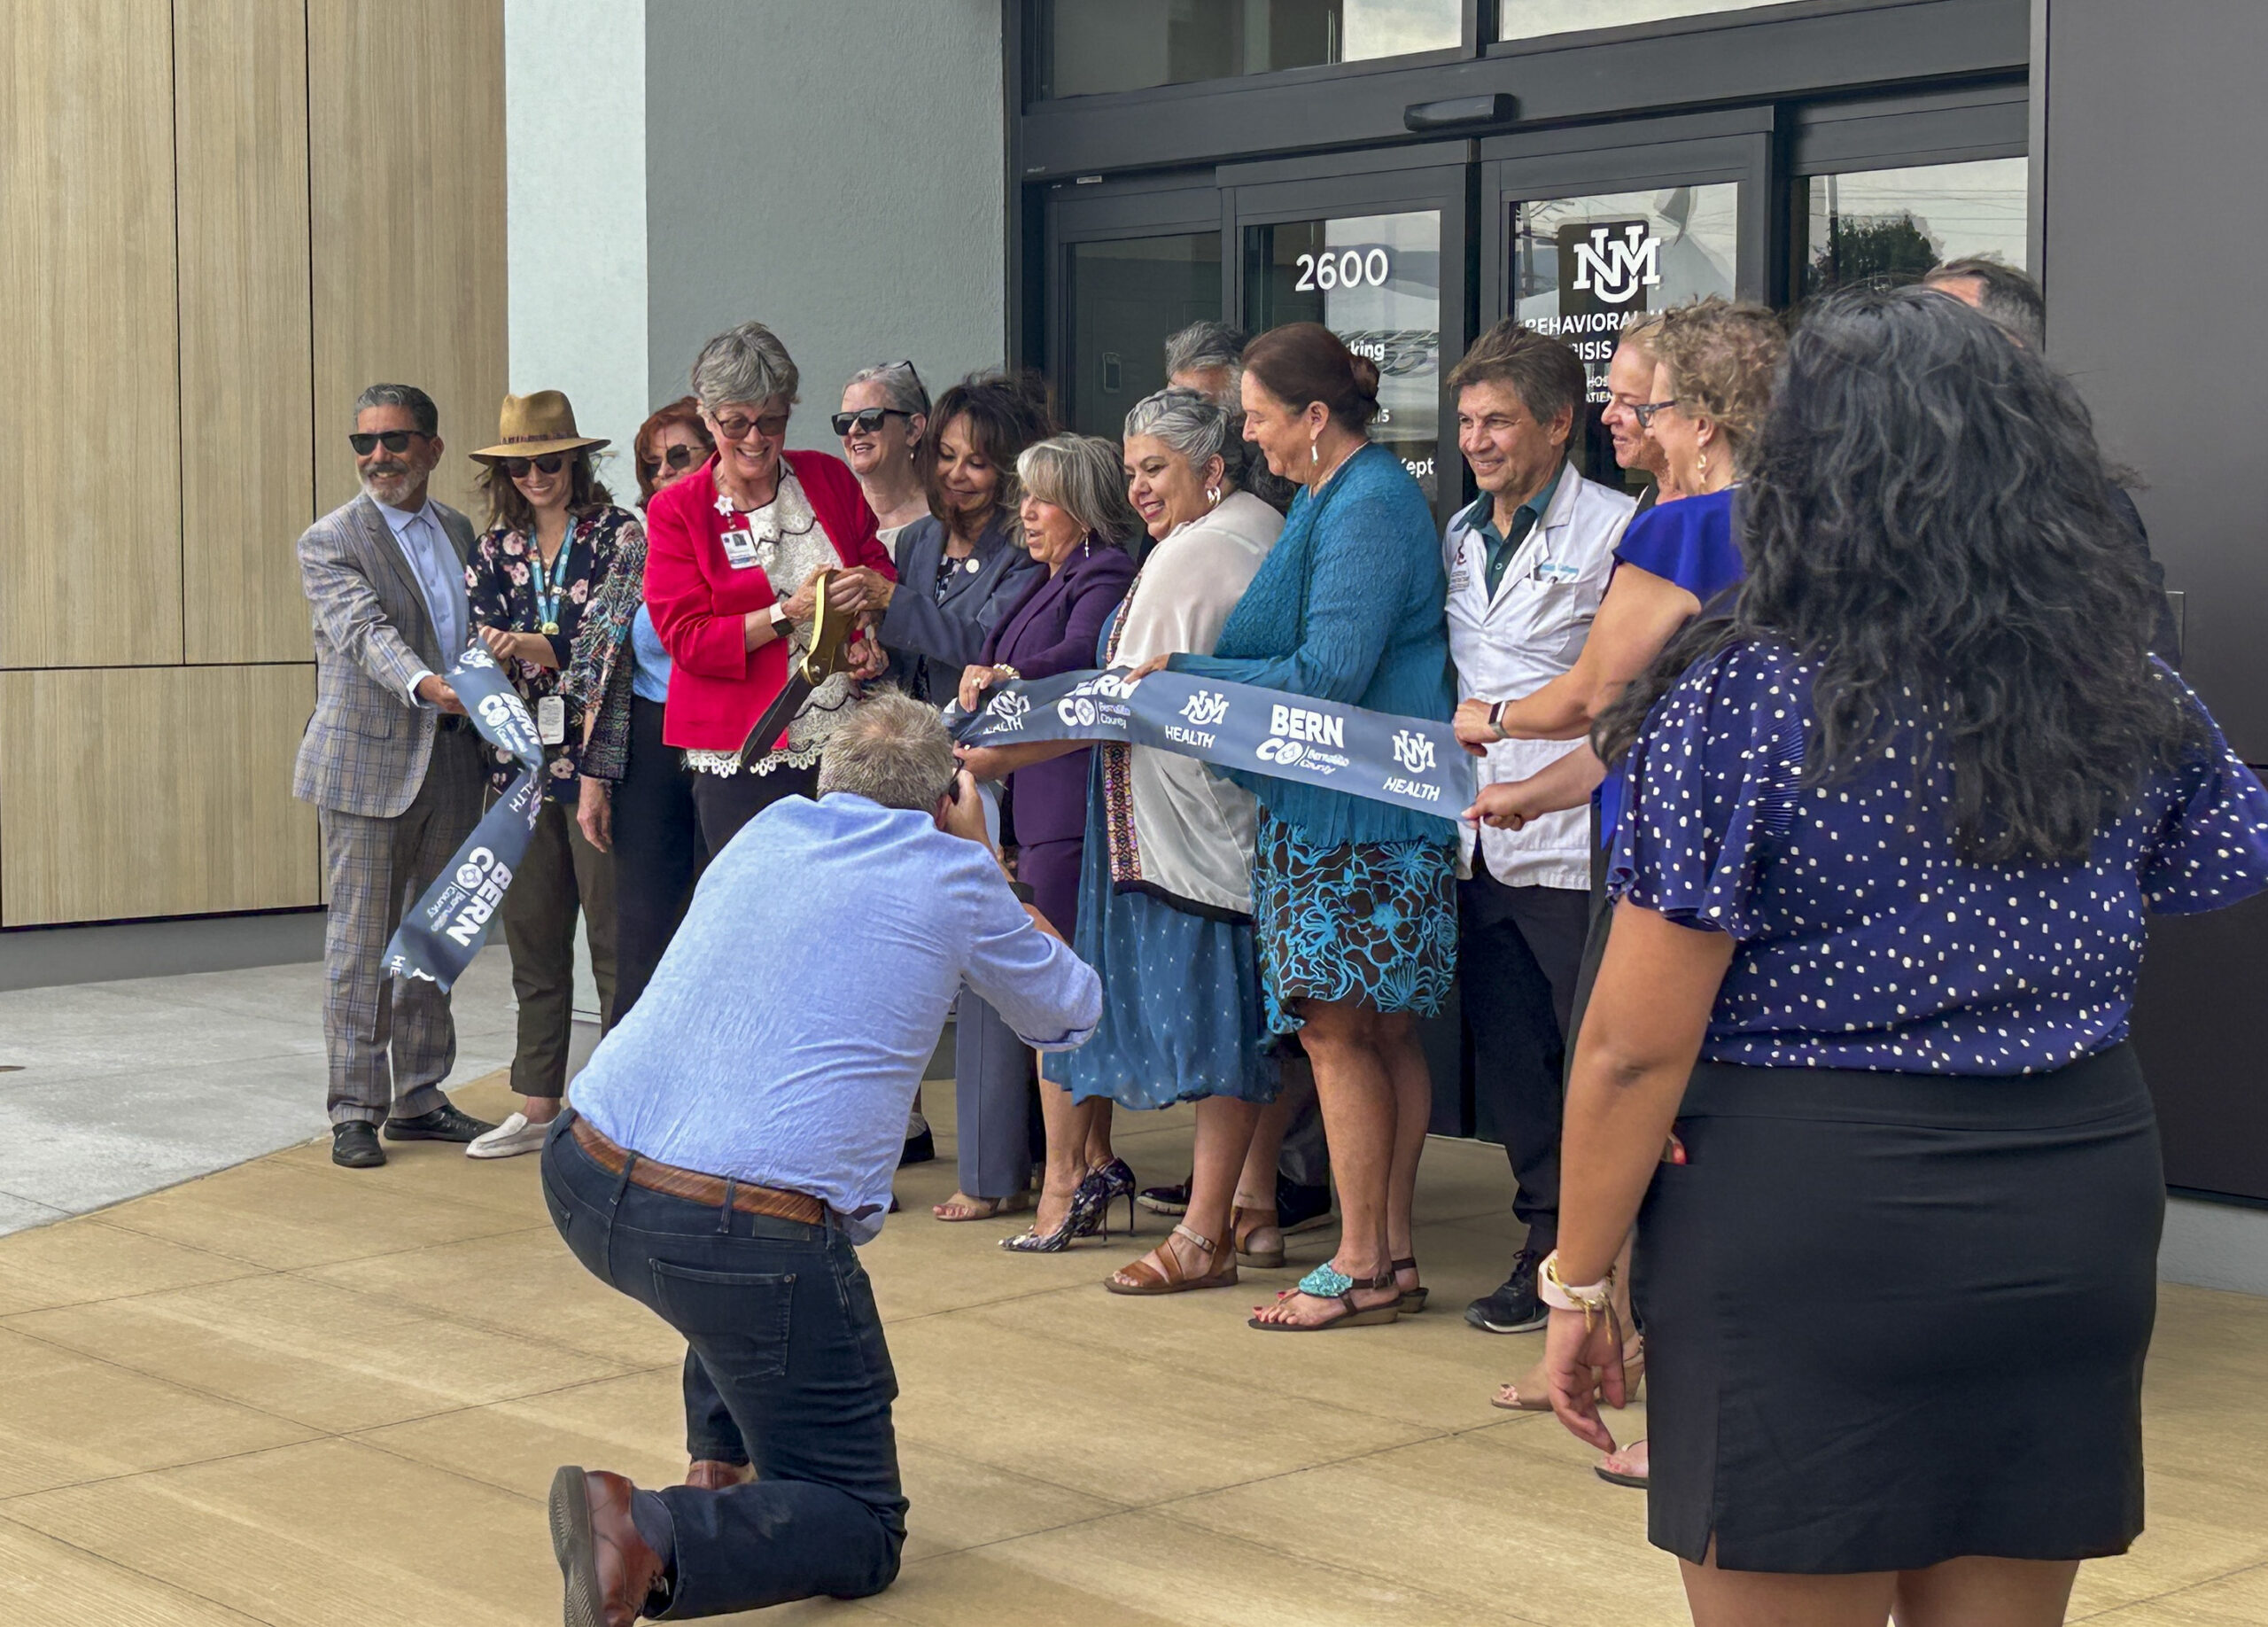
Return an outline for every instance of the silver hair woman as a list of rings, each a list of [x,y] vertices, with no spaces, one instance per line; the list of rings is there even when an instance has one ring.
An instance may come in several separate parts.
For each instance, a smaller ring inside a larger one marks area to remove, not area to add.
[[[1180,1226],[1153,1252],[1112,1274],[1105,1286],[1122,1295],[1155,1295],[1234,1284],[1239,1263],[1280,1265],[1284,1246],[1275,1211],[1276,1162],[1293,1096],[1278,1101],[1277,1068],[1262,1051],[1267,1031],[1253,933],[1250,873],[1257,825],[1254,798],[1194,759],[1149,749],[1107,745],[1089,791],[1075,944],[1104,975],[1105,1015],[1095,1037],[1078,1053],[1045,1061],[1045,1078],[1066,1087],[1070,1112],[1088,1114],[1114,1102],[1141,1110],[1192,1100],[1198,1124],[1188,1210]],[[1245,458],[1235,415],[1200,391],[1175,387],[1144,399],[1128,415],[1122,466],[1132,505],[1153,541],[1138,580],[1095,655],[1098,664],[1123,666],[1175,651],[1211,652],[1223,624],[1277,540],[1282,517],[1237,485]],[[1169,1034],[1144,1019],[1144,1005],[1169,977],[1180,1018]],[[978,773],[1025,766],[978,752],[969,765]],[[1029,765],[1058,747],[1027,747]]]
[[[1059,565],[1072,546],[1103,544],[1125,549],[1143,528],[1128,499],[1122,476],[1119,447],[1098,437],[1063,434],[1034,444],[1020,454],[1015,469],[1023,496],[1019,510],[1024,545],[1041,564]],[[1034,541],[1035,525],[1052,537]],[[1058,511],[1060,520],[1046,515],[1048,509]]]
[[[846,383],[832,425],[871,508],[875,511],[883,545],[893,549],[897,532],[928,514],[928,502],[919,467],[918,452],[932,411],[930,399],[911,360],[863,368]]]

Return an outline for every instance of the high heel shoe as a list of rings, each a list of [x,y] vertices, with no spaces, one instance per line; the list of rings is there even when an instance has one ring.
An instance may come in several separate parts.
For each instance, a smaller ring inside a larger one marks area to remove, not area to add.
[[[1107,1212],[1109,1204],[1122,1197],[1128,1202],[1129,1222],[1126,1230],[1130,1236],[1135,1233],[1135,1201],[1138,1190],[1135,1174],[1123,1159],[1115,1157],[1097,1172],[1105,1179],[1107,1193],[1104,1207]],[[1102,1234],[1107,1237],[1108,1234],[1107,1225]]]
[[[1104,1213],[1111,1199],[1107,1181],[1102,1171],[1090,1171],[1078,1183],[1061,1222],[1053,1232],[1042,1235],[1033,1227],[1018,1236],[1001,1239],[998,1245],[1007,1251],[1047,1254],[1064,1251],[1079,1236],[1095,1234],[1099,1222],[1103,1237],[1109,1235]]]

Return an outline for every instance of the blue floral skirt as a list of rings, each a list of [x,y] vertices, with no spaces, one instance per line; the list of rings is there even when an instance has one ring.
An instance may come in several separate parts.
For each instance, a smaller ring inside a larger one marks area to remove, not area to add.
[[[1455,970],[1457,922],[1453,845],[1419,840],[1315,845],[1262,809],[1253,875],[1262,980],[1271,1031],[1291,1033],[1304,1024],[1293,1009],[1298,1000],[1363,1000],[1382,1012],[1437,1016],[1446,999]]]

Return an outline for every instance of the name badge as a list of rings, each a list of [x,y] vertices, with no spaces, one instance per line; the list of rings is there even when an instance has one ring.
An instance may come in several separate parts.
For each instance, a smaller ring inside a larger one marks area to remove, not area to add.
[[[539,697],[535,709],[535,719],[540,743],[546,745],[563,744],[566,736],[566,709],[563,698],[556,694]]]
[[[1461,566],[1450,578],[1449,583],[1449,592],[1452,595],[1463,593],[1468,588],[1471,580],[1469,572]]]
[[[757,541],[750,531],[742,528],[726,530],[721,533],[720,539],[729,568],[738,571],[755,567],[758,563]]]
[[[1534,573],[1534,580],[1549,584],[1562,584],[1576,581],[1581,576],[1581,568],[1573,564],[1547,559],[1538,562]]]

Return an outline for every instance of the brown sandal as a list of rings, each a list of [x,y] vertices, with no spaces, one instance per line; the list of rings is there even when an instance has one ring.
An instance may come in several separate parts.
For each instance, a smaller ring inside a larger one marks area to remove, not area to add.
[[[952,1196],[932,1208],[933,1218],[944,1222],[961,1222],[988,1219],[1028,1210],[1031,1205],[1031,1195],[1027,1191],[996,1199],[971,1197],[957,1191]]]
[[[1183,1225],[1176,1225],[1167,1242],[1104,1281],[1105,1288],[1116,1295],[1151,1296],[1235,1285],[1239,1274],[1233,1257],[1228,1265],[1198,1276],[1190,1275],[1171,1245],[1171,1236],[1182,1236],[1200,1251],[1210,1265],[1219,1250],[1216,1243]],[[1161,1266],[1151,1264],[1153,1258],[1161,1262]]]
[[[1393,1271],[1370,1280],[1352,1279],[1325,1263],[1311,1271],[1294,1289],[1278,1296],[1278,1303],[1291,1293],[1303,1293],[1318,1299],[1337,1299],[1342,1310],[1317,1322],[1303,1323],[1263,1320],[1256,1314],[1248,1319],[1248,1326],[1262,1331],[1314,1332],[1337,1327],[1382,1325],[1396,1321],[1401,1314],[1398,1301],[1371,1307],[1356,1306],[1353,1296],[1356,1290],[1390,1288],[1394,1286]]]
[[[1265,1209],[1249,1208],[1239,1205],[1231,1209],[1231,1229],[1237,1260],[1239,1264],[1262,1269],[1280,1268],[1285,1263],[1285,1253],[1282,1233],[1276,1219],[1257,1220],[1247,1226],[1246,1218],[1276,1214],[1273,1204]],[[1273,1249],[1255,1250],[1247,1247],[1248,1241],[1258,1233],[1273,1229],[1278,1234]]]
[[[1401,1312],[1406,1315],[1422,1312],[1425,1309],[1430,1291],[1427,1287],[1421,1285],[1416,1288],[1403,1291],[1398,1307]],[[1390,1264],[1390,1273],[1396,1275],[1404,1271],[1417,1272],[1418,1266],[1414,1257],[1393,1260]]]

